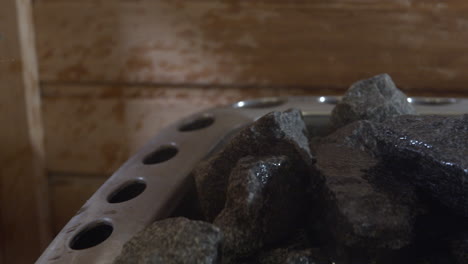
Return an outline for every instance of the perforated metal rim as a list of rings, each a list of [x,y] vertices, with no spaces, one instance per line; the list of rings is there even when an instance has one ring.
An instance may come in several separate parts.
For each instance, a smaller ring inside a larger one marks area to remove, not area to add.
[[[237,108],[248,108],[253,109],[272,108],[277,107],[282,105],[286,103],[287,102],[287,98],[275,97],[271,97],[269,98],[264,98],[254,99],[250,100],[240,101],[232,105],[232,107]]]
[[[459,101],[458,100],[457,98],[443,98],[439,97],[423,98],[417,98],[419,97],[413,98],[409,97],[408,99],[408,103],[409,102],[416,105],[438,106],[446,105],[455,104]]]

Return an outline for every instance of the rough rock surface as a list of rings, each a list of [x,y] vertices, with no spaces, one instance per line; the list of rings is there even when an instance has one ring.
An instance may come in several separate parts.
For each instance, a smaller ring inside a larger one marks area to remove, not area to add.
[[[323,189],[317,199],[318,211],[315,215],[319,218],[316,222],[312,221],[313,228],[327,232],[321,235],[332,244],[336,243],[337,247],[350,248],[364,248],[369,250],[390,249],[399,249],[409,244],[413,237],[413,223],[418,213],[418,199],[413,191],[412,187],[395,181],[394,185],[381,188],[373,182],[376,176],[392,179],[396,178],[392,172],[380,167],[377,159],[359,149],[349,148],[337,143],[324,143],[317,147],[317,165],[320,175],[324,178]]]
[[[333,110],[331,118],[332,128],[336,129],[358,120],[369,120],[375,122],[381,122],[391,117],[406,114],[416,114],[413,106],[407,101],[407,97],[397,88],[391,78],[388,74],[381,74],[368,79],[359,81],[353,84]]]
[[[309,181],[309,172],[307,166],[302,162],[295,162],[284,156],[272,157],[254,157],[248,156],[240,160],[230,175],[225,208],[221,212],[214,220],[214,224],[222,230],[225,238],[223,249],[223,259],[233,259],[250,256],[265,245],[281,241],[298,228],[305,219],[307,204],[307,188]]]
[[[190,263],[211,264],[220,263],[220,251],[222,240],[222,235],[219,229],[211,224],[199,221],[192,221],[181,217],[179,218],[171,218],[156,222],[138,234],[124,245],[122,252],[115,262],[117,264],[126,264],[139,263],[156,264],[179,263],[181,264]]]
[[[314,240],[311,240],[311,236],[305,231],[307,230],[299,230],[287,240],[284,240],[274,248],[269,248],[263,251],[258,254],[255,263],[264,264],[280,264],[284,263],[291,264],[310,264],[314,263],[319,264],[327,264],[331,263],[327,255],[318,246]]]
[[[468,115],[452,116],[435,116],[399,116],[379,124],[366,121],[356,122],[344,128],[328,139],[328,141],[342,142],[342,144],[365,150],[382,159],[388,166],[405,174],[406,180],[419,188],[434,200],[449,208],[455,213],[468,217]]]
[[[378,130],[379,151],[384,157],[385,161],[394,165],[399,164],[398,168],[404,170],[411,183],[417,186],[430,196],[434,201],[438,201],[449,208],[455,213],[468,217],[468,115],[450,117],[436,116],[403,116],[392,119],[385,123],[382,129]]]
[[[314,159],[310,151],[308,137],[305,123],[299,110],[292,109],[284,112],[273,112],[266,115],[241,131],[218,153],[195,169],[194,174],[198,195],[200,199],[200,205],[208,221],[212,221],[220,212],[224,206],[229,176],[232,169],[241,157],[252,156],[263,156],[284,155],[289,157],[293,163],[297,163],[301,162],[311,167],[314,162]]]
[[[323,258],[320,254],[317,249],[308,249],[294,250],[286,248],[280,248],[282,249],[277,249],[270,252],[260,257],[258,263],[263,264],[328,264],[329,262]]]

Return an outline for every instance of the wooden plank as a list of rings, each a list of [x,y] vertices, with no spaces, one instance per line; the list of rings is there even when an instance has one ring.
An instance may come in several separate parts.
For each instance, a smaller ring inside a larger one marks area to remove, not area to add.
[[[50,194],[51,200],[50,200],[52,228],[55,236],[63,227],[76,213],[100,186],[104,183],[107,178],[106,176],[98,175],[91,176],[89,175],[82,175],[71,174],[67,175],[51,175],[49,183]]]
[[[468,2],[460,0],[434,1],[429,0],[413,1],[338,0],[298,1],[276,1],[180,0],[176,1],[154,0],[129,1],[125,0],[97,1],[40,0],[35,7],[37,21],[41,79],[46,82],[111,82],[173,84],[217,84],[242,86],[265,85],[345,88],[350,82],[383,72],[389,72],[406,91],[435,91],[440,93],[466,91],[468,79],[468,56],[465,51],[468,40]]]
[[[242,99],[267,96],[287,95],[303,95],[311,92],[304,89],[239,89],[229,88],[219,89],[215,88],[141,87],[115,86],[78,86],[45,86],[43,99],[44,123],[46,139],[47,167],[51,171],[108,174],[113,172],[137,150],[164,127],[184,117],[210,107],[233,103]],[[331,91],[323,91],[324,94]]]
[[[48,203],[47,188],[44,166],[43,131],[40,110],[40,101],[33,27],[30,1],[4,0],[0,2],[0,123],[3,127],[0,131],[0,206],[1,210],[0,219],[0,263],[32,263],[49,241]]]

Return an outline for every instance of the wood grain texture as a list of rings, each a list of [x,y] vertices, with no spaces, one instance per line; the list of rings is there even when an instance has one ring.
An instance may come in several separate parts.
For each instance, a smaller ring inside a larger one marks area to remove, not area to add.
[[[389,1],[364,0],[272,1],[186,0],[150,0],[130,1],[126,0],[96,1],[40,0],[35,5],[39,50],[41,79],[46,82],[106,82],[176,84],[215,84],[245,86],[271,85],[275,86],[326,87],[344,89],[353,81],[383,72],[391,74],[400,86],[408,91],[454,92],[467,90],[468,56],[465,49],[468,38],[468,2],[460,0],[432,1],[393,0]]]
[[[47,187],[44,164],[43,130],[40,111],[40,99],[33,27],[30,1],[4,0],[0,2],[0,123],[2,127],[0,133],[0,263],[33,263],[37,258],[42,250],[48,243],[50,238]]]
[[[49,180],[50,198],[51,196],[50,202],[52,221],[53,233],[57,234],[64,226],[105,181],[108,177],[101,175],[85,175],[70,174],[66,175],[51,175]]]
[[[48,169],[55,172],[72,172],[106,174],[113,172],[146,142],[163,128],[184,117],[193,114],[206,108],[233,103],[241,99],[270,96],[285,95],[300,95],[311,94],[308,89],[244,89],[226,88],[222,89],[212,88],[147,87],[111,86],[59,86],[44,86],[43,99],[44,123],[46,139],[47,165]]]

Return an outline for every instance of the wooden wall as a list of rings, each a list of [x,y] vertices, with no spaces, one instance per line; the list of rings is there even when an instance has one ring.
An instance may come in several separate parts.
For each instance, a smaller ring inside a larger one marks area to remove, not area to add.
[[[34,27],[32,17],[31,4],[27,1],[4,0],[0,2],[0,139],[0,264],[19,263],[32,263],[49,242],[50,238],[47,184],[44,155],[43,128],[41,113],[40,96],[36,55],[34,44]]]
[[[319,0],[308,1],[256,0],[252,1],[178,0],[110,0],[106,1],[90,0],[75,1],[65,0],[38,0],[37,9],[38,41],[41,77],[44,82],[141,83],[202,85],[255,86],[259,85],[343,88],[359,78],[381,72],[389,72],[407,91],[463,89],[468,77],[464,73],[468,67],[468,56],[463,56],[468,38],[467,2],[463,0],[434,1],[430,0]]]
[[[296,95],[342,93],[353,81],[384,72],[391,74],[402,89],[411,95],[468,95],[466,85],[468,81],[468,2],[461,0],[312,0],[254,0],[250,1],[210,0],[80,0],[36,0],[34,7],[43,108],[45,136],[46,164],[50,177],[52,215],[56,232],[105,179],[111,173],[161,128],[186,115],[205,108],[251,97],[292,94]]]

